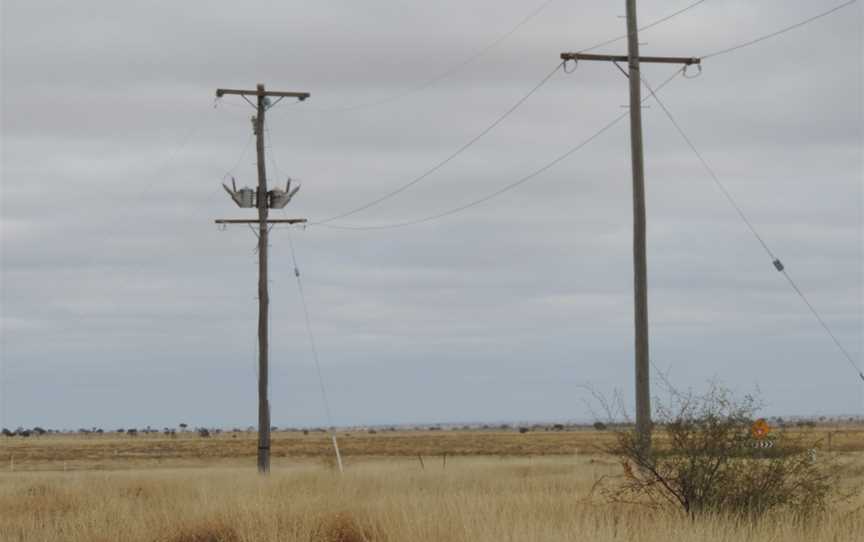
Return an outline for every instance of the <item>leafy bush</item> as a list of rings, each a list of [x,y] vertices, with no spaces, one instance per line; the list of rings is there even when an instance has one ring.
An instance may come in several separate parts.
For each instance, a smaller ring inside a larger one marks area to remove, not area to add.
[[[770,448],[759,448],[750,431],[759,405],[751,395],[738,400],[728,391],[713,385],[705,396],[674,393],[669,403],[659,407],[655,416],[654,450],[645,450],[635,430],[618,431],[616,442],[607,450],[619,459],[623,467],[623,475],[603,485],[603,490],[612,500],[661,506],[668,505],[680,508],[692,517],[707,514],[731,515],[744,519],[756,519],[771,511],[785,509],[804,519],[824,511],[832,501],[842,497],[837,491],[841,470],[830,457],[820,455],[819,463],[815,461],[814,444],[809,446],[782,433],[767,436],[774,446]]]

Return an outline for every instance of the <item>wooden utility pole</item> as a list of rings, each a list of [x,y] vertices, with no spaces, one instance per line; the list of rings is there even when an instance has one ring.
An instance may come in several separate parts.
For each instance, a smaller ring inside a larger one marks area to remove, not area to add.
[[[268,220],[269,207],[283,208],[298,189],[291,191],[289,182],[285,191],[268,191],[266,175],[264,137],[264,124],[266,110],[276,104],[270,102],[270,97],[277,97],[278,101],[286,97],[296,98],[302,101],[309,97],[309,93],[301,92],[280,92],[266,91],[263,84],[258,84],[256,90],[217,89],[216,96],[220,98],[227,94],[240,95],[256,108],[256,115],[252,118],[256,139],[258,184],[254,199],[249,189],[239,191],[225,188],[240,207],[258,206],[258,220],[234,219],[224,219],[216,220],[217,224],[257,223],[259,271],[258,288],[259,309],[258,314],[259,367],[258,374],[258,443],[257,464],[259,473],[266,474],[270,469],[270,433],[271,427],[268,395],[269,365],[268,361],[269,345],[268,315],[269,311],[268,266],[268,251],[269,223],[304,223],[305,219]],[[253,104],[246,96],[255,96],[258,102]]]
[[[643,453],[650,454],[651,448],[650,368],[648,316],[646,239],[646,219],[641,107],[641,86],[640,63],[668,63],[689,65],[701,63],[698,58],[664,57],[640,57],[639,50],[636,0],[626,0],[628,56],[573,53],[561,53],[561,59],[566,60],[612,61],[610,62],[628,62],[630,124],[631,138],[631,158],[633,193],[634,316],[635,332],[635,373],[636,429]]]

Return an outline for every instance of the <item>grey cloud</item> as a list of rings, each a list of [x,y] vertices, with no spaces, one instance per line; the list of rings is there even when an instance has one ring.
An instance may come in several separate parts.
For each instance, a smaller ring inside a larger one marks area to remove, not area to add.
[[[281,104],[269,114],[270,182],[296,177],[304,184],[285,216],[327,217],[360,205],[413,178],[473,137],[553,68],[561,51],[579,49],[621,33],[623,3],[557,2],[488,54],[430,87],[378,106],[348,111],[317,111],[394,97],[436,76],[506,31],[535,6],[521,1],[381,2],[151,3],[14,1],[3,3],[2,212],[2,339],[7,378],[6,424],[62,426],[196,423],[246,426],[254,420],[255,276],[254,236],[244,229],[215,230],[213,218],[241,216],[218,186],[226,175],[254,184],[254,153],[248,148],[251,109],[243,100],[225,98],[213,109],[214,88],[255,85],[314,93],[304,105]],[[338,423],[461,420],[590,418],[576,386],[590,382],[603,391],[632,389],[630,186],[627,124],[623,121],[566,161],[508,194],[443,220],[403,229],[354,232],[312,228],[292,232]],[[854,356],[860,360],[861,254],[860,86],[855,72],[860,5],[772,40],[706,61],[701,78],[673,81],[660,96]],[[759,385],[773,413],[860,413],[863,392],[842,357],[789,288],[655,103],[645,110],[653,359],[680,387],[699,386],[712,376],[743,390]],[[558,74],[497,129],[418,186],[343,222],[366,226],[415,219],[482,197],[546,164],[624,112],[626,82],[612,66],[582,62],[573,74]],[[279,425],[324,423],[284,229],[272,235],[274,420]],[[704,54],[772,31],[832,5],[799,1],[752,2],[712,0],[643,34],[645,54]],[[640,1],[643,25],[688,3]],[[644,73],[657,86],[672,70],[652,65]],[[603,49],[623,51],[623,41]]]

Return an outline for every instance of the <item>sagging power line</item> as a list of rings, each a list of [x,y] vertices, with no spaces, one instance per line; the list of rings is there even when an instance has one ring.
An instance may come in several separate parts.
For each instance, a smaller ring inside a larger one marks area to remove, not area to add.
[[[648,328],[645,194],[642,149],[641,105],[645,101],[641,97],[642,77],[639,62],[683,64],[685,74],[687,66],[696,65],[701,70],[701,59],[694,57],[640,57],[636,16],[635,0],[627,0],[628,55],[603,55],[583,53],[562,53],[561,58],[565,61],[596,60],[613,62],[629,79],[630,95],[629,114],[631,122],[631,154],[633,177],[634,241],[634,295],[636,410],[636,428],[643,453],[651,454],[650,361]],[[649,90],[684,139],[700,159],[724,194],[768,254],[777,270],[782,273],[797,294],[804,302],[859,376],[864,382],[864,374],[831,330],[819,313],[790,276],[779,259],[774,254],[688,137],[652,88],[646,84]],[[761,38],[719,51],[710,56],[716,56],[750,46],[811,22],[854,2],[853,1]],[[411,222],[417,223],[445,216],[448,212]],[[617,62],[628,62],[629,71],[624,71]],[[409,223],[390,225],[395,228]],[[463,206],[453,212],[467,207]]]
[[[502,35],[468,56],[463,60],[440,72],[436,75],[424,81],[401,92],[379,99],[352,105],[325,108],[309,109],[315,112],[345,112],[370,108],[390,103],[401,99],[426,89],[445,79],[451,75],[470,65],[496,47],[514,34],[521,28],[540,14],[555,0],[546,0],[530,12],[508,31]]]
[[[316,222],[310,222],[309,226],[333,229],[365,231],[370,230],[384,230],[411,226],[433,221],[453,215],[482,204],[516,188],[538,177],[581,150],[628,116],[627,111],[619,115],[576,145],[530,173],[486,195],[442,212],[412,220],[369,226],[357,225],[327,224]],[[682,71],[676,69],[662,84],[658,86],[658,91],[673,81]]]
[[[329,217],[314,222],[319,225],[329,223],[352,215],[372,207],[393,197],[424,180],[463,153],[498,126],[508,117],[519,108],[535,93],[551,79],[562,66],[559,64],[549,73],[545,76],[531,89],[475,136],[442,160],[436,163],[420,174],[381,196],[366,203]],[[654,27],[688,11],[708,0],[699,0],[699,1],[650,23],[642,28],[646,29]],[[589,51],[624,39],[626,35],[601,42],[582,50]]]
[[[659,25],[692,9],[707,1],[708,0],[699,0],[681,9],[638,28],[639,32],[645,31]],[[599,43],[587,48],[578,49],[578,52],[582,53],[586,53],[617,42],[626,39],[628,35],[624,34]]]
[[[342,213],[314,222],[316,224],[325,224],[361,212],[395,196],[422,181],[446,165],[458,156],[466,151],[501,123],[524,103],[556,74],[563,64],[559,63],[528,92],[520,98],[509,108],[479,133],[442,160],[437,163],[423,173],[382,196],[362,205]]]
[[[384,195],[347,211],[310,223],[316,225],[323,225],[355,214],[389,199],[422,181],[467,150],[501,123],[552,77],[563,65],[559,65],[512,106],[472,139],[443,160],[437,163],[423,173]],[[858,0],[850,0],[841,5],[803,20],[779,30],[752,40],[692,59],[704,60],[754,45],[810,23],[850,5]],[[414,220],[373,227],[342,225],[329,225],[329,227],[340,229],[388,229],[392,227],[400,227],[427,222],[451,215],[493,198],[507,189],[464,205],[444,212]],[[650,28],[656,26],[692,9],[706,0],[702,0],[646,25],[642,28]],[[580,51],[587,52],[623,39],[627,35],[611,39]],[[514,184],[518,185],[530,179],[522,179]],[[532,178],[536,175],[532,174],[528,178]],[[700,70],[702,64],[697,64]]]
[[[635,77],[639,72],[638,64],[640,60],[644,62],[651,61],[657,61],[677,63],[688,65],[699,64],[700,58],[667,58],[664,60],[658,60],[657,57],[640,57],[638,54],[638,32],[633,28],[628,33],[631,48],[629,53],[625,58],[620,55],[590,55],[583,53],[572,54],[574,59],[581,60],[607,60],[615,62],[622,61],[626,61],[630,63],[631,89],[631,102],[630,111],[621,115],[586,140],[576,146],[546,165],[527,176],[522,178],[487,196],[446,212],[430,216],[417,220],[395,224],[381,226],[361,227],[349,227],[327,224],[323,221],[316,224],[322,226],[343,229],[381,229],[404,226],[432,220],[455,213],[486,201],[534,178],[574,153],[598,137],[607,130],[626,116],[630,115],[632,120],[633,116],[638,115],[642,108],[637,105],[645,101],[638,96],[638,92],[635,94],[632,90],[634,83],[637,88],[640,86],[641,77]],[[857,367],[854,362],[833,334],[830,329],[813,306],[787,273],[786,274],[779,259],[774,258],[773,254],[746,218],[740,208],[736,205],[740,215],[750,225],[753,232],[761,242],[768,253],[772,258],[775,265],[784,275],[798,294],[810,308],[813,313],[828,333],[834,340],[837,345],[844,353],[850,362],[856,369],[860,377],[864,380],[864,375]],[[310,344],[313,350],[313,355],[315,359],[317,369],[323,398],[328,415],[328,422],[332,428],[332,419],[323,383],[323,379],[321,375],[320,362],[318,358],[317,349],[312,331],[304,293],[303,292],[296,261],[296,257],[293,253],[293,242],[292,245],[292,257],[294,261],[295,271],[295,275],[298,280],[298,285],[303,304],[305,318],[310,340]],[[812,17],[801,23],[796,24],[781,31],[775,32],[762,38],[750,41],[740,45],[722,50],[709,56],[717,56],[752,45],[781,34],[794,28],[800,27],[808,22],[813,21],[823,16],[833,12],[854,2],[855,0],[854,0],[817,16]],[[526,96],[506,113],[503,117],[496,121],[496,125],[519,106],[525,100],[538,89],[561,68],[560,63],[553,72],[552,72]],[[651,93],[667,114],[672,119],[671,113],[668,110],[656,96],[660,89],[673,79],[673,77],[679,73],[677,69],[674,75],[655,89],[648,88]],[[628,0],[628,26],[635,27],[635,0]],[[223,223],[246,223],[255,221],[239,220],[231,220],[227,221],[220,221]],[[258,95],[259,99],[258,108],[261,109],[261,97],[260,92],[263,92],[263,87],[259,87]],[[259,182],[263,166],[260,164],[264,161],[259,159]],[[643,351],[643,356],[650,361],[647,357],[647,340]],[[643,416],[643,426],[647,423],[650,427],[650,416],[646,422]],[[338,455],[338,446],[335,441],[334,436],[334,446]],[[466,147],[457,151],[457,155],[467,149]],[[636,166],[634,163],[634,184],[636,175]],[[637,346],[637,365],[640,357]],[[647,326],[647,308],[644,320]],[[263,110],[259,115],[263,122]],[[408,187],[400,188],[396,193],[400,192]],[[730,194],[729,198],[731,203],[735,204]],[[269,231],[269,227],[261,230],[262,232]],[[259,202],[260,200],[261,189],[259,184]],[[339,217],[334,217],[326,221],[334,220]],[[639,381],[638,370],[637,368],[637,381]],[[277,222],[283,221],[268,221],[268,223]],[[634,101],[634,94],[638,98]],[[455,155],[447,160],[448,161],[455,157]],[[698,156],[698,151],[693,147],[694,151],[696,151]],[[269,417],[269,404],[267,410]],[[637,412],[637,425],[638,423],[638,410]],[[640,403],[637,396],[637,404]],[[468,144],[469,148],[473,141]],[[251,93],[254,91],[243,91]],[[705,166],[710,168],[706,162]],[[266,190],[266,179],[265,182],[265,192]],[[368,206],[374,205],[377,201]],[[682,136],[687,137],[682,132]],[[259,243],[261,238],[259,233]],[[642,250],[644,256],[644,246]],[[644,264],[642,270],[644,274]],[[642,397],[646,396],[643,392]],[[489,130],[495,127],[493,125]],[[265,265],[265,274],[266,272],[266,263]],[[637,308],[637,314],[640,309]],[[378,200],[383,202],[383,199]],[[698,4],[703,2],[696,2]],[[633,50],[635,47],[635,54]],[[634,66],[634,60],[636,65]],[[639,334],[637,329],[637,335]]]
[[[424,179],[434,171],[430,170],[419,178],[415,178],[384,196],[346,212],[325,219],[313,221],[310,225],[321,226],[333,229],[356,230],[383,230],[421,224],[450,216],[490,200],[536,177],[566,158],[626,116],[625,113],[585,141],[567,151],[544,166],[508,185],[485,196],[442,212],[416,219],[373,226],[329,224],[334,221],[354,214],[392,197]],[[701,70],[701,61],[705,59],[718,56],[751,46],[801,27],[848,6],[858,0],[850,0],[841,5],[798,22],[782,29],[749,41],[706,55],[694,59],[700,61],[697,65]],[[706,0],[702,0],[649,24],[641,28],[650,28],[692,9]],[[617,41],[626,37],[625,35],[582,50],[586,52]],[[432,168],[436,171],[445,164],[440,163]],[[500,117],[493,124],[497,126],[504,119]],[[445,161],[450,162],[456,155],[451,155]],[[528,98],[523,96],[519,103],[520,105]],[[668,79],[657,90],[668,84]],[[613,55],[605,55],[608,59],[612,59]],[[532,92],[540,89],[541,83]],[[484,135],[492,129],[486,128]],[[459,154],[471,146],[467,145]],[[554,76],[554,72],[546,77]],[[614,58],[620,60],[624,57]]]

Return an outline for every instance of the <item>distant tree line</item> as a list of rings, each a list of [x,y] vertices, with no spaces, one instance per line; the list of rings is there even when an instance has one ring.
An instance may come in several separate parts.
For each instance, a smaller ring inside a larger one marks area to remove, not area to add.
[[[627,429],[628,424],[598,421],[591,424],[578,423],[492,424],[427,424],[395,426],[361,426],[341,429],[352,429],[370,434],[376,434],[380,432],[415,431],[513,431],[523,434],[534,432],[548,432],[581,431],[593,429],[600,431]],[[224,431],[218,428],[196,427],[192,428],[186,423],[179,423],[176,428],[171,427],[155,428],[149,425],[142,428],[119,428],[115,430],[107,430],[98,427],[82,428],[75,430],[44,429],[38,426],[31,428],[19,427],[13,430],[4,427],[0,432],[5,437],[23,437],[40,436],[48,434],[78,434],[86,436],[99,436],[107,434],[125,435],[131,437],[162,434],[167,437],[176,438],[178,433],[196,435],[201,438],[209,438],[220,434]],[[784,418],[779,416],[768,418],[769,425],[776,428],[793,428],[812,429],[820,426],[840,424],[849,425],[864,425],[864,417],[854,416]],[[326,433],[328,429],[320,427],[297,428],[272,426],[270,431],[295,432],[305,435],[312,433]],[[245,428],[236,427],[225,431],[231,433],[235,439],[239,433],[255,433],[258,429],[252,425]]]

